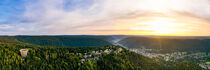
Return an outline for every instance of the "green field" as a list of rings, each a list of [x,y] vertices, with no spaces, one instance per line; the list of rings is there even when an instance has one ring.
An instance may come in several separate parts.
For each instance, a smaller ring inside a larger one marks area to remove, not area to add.
[[[210,62],[206,62],[206,64],[210,64]]]

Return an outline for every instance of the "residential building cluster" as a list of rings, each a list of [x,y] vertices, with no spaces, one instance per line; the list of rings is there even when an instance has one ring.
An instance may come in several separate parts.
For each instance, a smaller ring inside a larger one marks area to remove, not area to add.
[[[99,60],[100,57],[104,54],[110,54],[112,52],[116,54],[120,53],[124,50],[121,48],[116,49],[118,50],[114,50],[111,48],[112,49],[98,50],[92,51],[88,53],[84,53],[84,55],[81,55],[84,57],[80,60],[81,62],[82,63],[83,63],[87,61],[90,61]]]

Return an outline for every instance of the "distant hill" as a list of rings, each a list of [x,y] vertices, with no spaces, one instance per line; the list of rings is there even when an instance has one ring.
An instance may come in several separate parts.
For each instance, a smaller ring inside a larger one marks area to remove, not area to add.
[[[160,38],[156,37],[129,37],[124,39],[120,41],[119,42],[119,43],[129,48],[138,48],[136,49],[143,47],[153,49],[161,49],[163,53],[164,52],[181,51],[202,51],[209,52],[210,48],[210,39],[206,38],[207,39],[203,38],[195,38],[197,39],[192,38],[188,39],[184,38],[183,39],[179,38],[169,38],[163,37],[165,38],[159,37]]]
[[[165,52],[184,51],[191,51],[195,52],[200,51],[209,52],[210,48],[210,38],[208,37],[190,36],[191,37],[184,36],[180,37],[176,36],[160,36],[162,37],[156,36],[141,36],[123,35],[101,35],[103,36],[97,35],[63,35],[65,36],[59,35],[61,36],[1,36],[0,38],[0,42],[26,43],[35,45],[46,46],[68,47],[97,47],[111,45],[116,45],[121,44],[126,47],[131,48],[135,48],[137,49],[142,47],[154,49],[161,49],[161,52]]]
[[[44,46],[59,46],[70,47],[68,46],[75,47],[97,47],[101,46],[112,45],[111,43],[106,40],[108,38],[105,36],[17,36],[16,39],[21,42],[32,44]]]
[[[6,43],[10,42],[8,43],[20,42],[15,38],[17,37],[7,36],[0,36],[0,42],[5,42],[3,43],[8,42]]]

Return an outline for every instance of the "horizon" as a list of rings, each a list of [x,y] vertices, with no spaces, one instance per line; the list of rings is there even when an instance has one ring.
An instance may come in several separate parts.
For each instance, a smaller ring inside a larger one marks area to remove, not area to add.
[[[172,36],[168,35],[170,36],[162,35],[123,35],[117,34],[115,35],[0,35],[0,37],[5,36],[9,36],[7,37],[12,36],[137,36],[150,37],[210,37],[210,36],[178,36],[180,35],[176,36]]]

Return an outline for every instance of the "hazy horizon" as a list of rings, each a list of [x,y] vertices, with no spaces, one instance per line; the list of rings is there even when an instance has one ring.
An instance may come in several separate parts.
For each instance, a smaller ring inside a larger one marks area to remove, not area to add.
[[[170,36],[164,35],[121,35],[123,34],[119,35],[121,34],[118,34],[114,35],[0,35],[0,37],[3,36],[138,36],[142,37],[140,36],[145,37],[182,37],[180,38],[187,37],[210,37],[210,36],[179,36],[181,35],[176,36],[172,36],[168,35]]]

